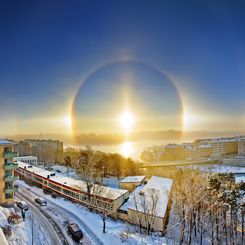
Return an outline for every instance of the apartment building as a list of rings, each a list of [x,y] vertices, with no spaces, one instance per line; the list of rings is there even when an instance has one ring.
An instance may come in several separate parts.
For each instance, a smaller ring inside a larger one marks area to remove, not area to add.
[[[18,187],[14,185],[14,181],[18,179],[18,178],[19,177],[14,175],[14,170],[18,168],[18,164],[12,162],[13,157],[17,157],[17,153],[13,151],[13,143],[9,141],[5,140],[0,140],[0,203],[3,204],[9,204],[13,203],[14,198],[14,194],[17,190],[18,192]]]
[[[62,162],[63,160],[63,142],[62,142],[58,140],[50,140],[52,139],[47,140],[27,139],[25,139],[25,142],[28,142],[31,146],[32,148],[31,155],[36,156],[40,162]]]
[[[218,157],[228,155],[234,155],[238,153],[238,144],[239,138],[237,137],[229,137],[227,138],[219,138],[203,139],[199,139],[197,140],[192,144],[197,145],[210,145],[212,148],[212,152],[211,156],[214,157]]]
[[[17,152],[18,156],[28,156],[32,155],[32,148],[30,143],[22,140],[23,141],[15,142],[14,145],[14,152]]]
[[[238,156],[241,157],[245,157],[245,136],[243,136],[239,138],[238,145]]]

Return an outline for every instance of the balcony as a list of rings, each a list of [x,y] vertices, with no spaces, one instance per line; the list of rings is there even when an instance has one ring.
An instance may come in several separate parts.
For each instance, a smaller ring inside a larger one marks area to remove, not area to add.
[[[4,178],[5,182],[10,182],[16,180],[20,179],[18,178],[20,177],[16,176],[8,175],[10,176],[5,176]]]
[[[13,157],[17,157],[17,152],[4,152],[3,154],[3,158],[8,159],[12,159]]]
[[[5,164],[4,166],[4,170],[10,170],[17,169],[18,168],[18,164],[12,163],[10,164]]]
[[[5,189],[4,189],[6,194],[10,194],[18,191],[18,186],[13,186],[15,187],[5,187]]]

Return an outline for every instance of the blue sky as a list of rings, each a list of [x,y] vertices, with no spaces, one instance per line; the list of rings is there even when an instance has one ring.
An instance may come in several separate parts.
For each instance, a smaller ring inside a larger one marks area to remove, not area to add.
[[[245,99],[244,95],[245,87],[245,24],[244,5],[243,1],[70,1],[2,1],[0,11],[0,79],[1,83],[0,96],[0,115],[2,119],[0,133],[51,132],[57,129],[62,130],[62,126],[56,128],[59,119],[69,114],[71,101],[82,80],[86,77],[96,68],[108,62],[124,59],[138,60],[151,65],[171,78],[178,89],[183,101],[187,124],[186,129],[191,130],[245,130]]]

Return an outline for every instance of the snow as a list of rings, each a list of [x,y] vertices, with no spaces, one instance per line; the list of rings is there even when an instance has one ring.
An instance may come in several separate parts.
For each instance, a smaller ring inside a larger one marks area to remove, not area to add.
[[[0,139],[0,145],[11,145],[14,143],[12,142],[4,139]]]
[[[144,207],[143,207],[139,205],[136,209],[135,200],[140,202],[140,201],[142,194],[144,195],[146,203],[149,203],[148,208],[151,204],[151,196],[153,192],[154,191],[157,195],[158,200],[156,204],[156,212],[155,216],[164,218],[167,208],[170,194],[173,182],[172,179],[165,178],[154,176],[148,181],[147,185],[142,185],[137,187],[131,194],[128,201],[121,206],[120,209],[126,211],[129,209],[137,210],[140,212],[144,212]]]
[[[187,168],[195,169],[199,169],[200,171],[214,173],[234,173],[235,175],[236,182],[239,182],[244,181],[245,183],[245,167],[232,166],[217,164],[213,164],[209,165],[192,165]]]
[[[61,175],[61,174],[58,175],[53,172],[28,164],[18,161],[17,162],[19,167],[29,172],[34,173],[42,177],[48,178],[49,175],[49,179],[55,182],[63,185],[69,187],[86,192],[87,192],[87,188],[86,183],[81,180],[79,180]],[[128,192],[127,190],[118,189],[109,187],[101,186],[100,189],[100,193],[97,194],[101,196],[111,200],[114,200],[118,198]],[[97,188],[97,185],[94,185],[94,188]],[[55,174],[55,177],[50,175]]]
[[[52,196],[44,194],[42,190],[43,189],[33,186],[30,189],[39,195],[41,195],[46,199],[50,200],[49,206],[51,202],[54,202],[58,205],[75,214],[87,225],[105,245],[109,244],[139,245],[143,244],[148,245],[158,245],[162,244],[165,240],[163,237],[151,235],[152,236],[142,235],[137,232],[137,227],[129,224],[125,222],[108,218],[106,222],[106,233],[102,233],[103,224],[100,215],[94,212],[89,212],[89,210],[81,205],[72,202],[61,197],[59,198],[53,199]],[[121,233],[128,233],[128,238],[124,243],[121,239]],[[31,187],[23,181],[19,180],[15,181],[29,188]],[[63,221],[67,221],[67,218],[63,217]],[[86,229],[82,231],[86,233]]]
[[[145,177],[146,176],[128,176],[123,179],[119,181],[122,183],[139,183],[143,181]]]
[[[12,233],[11,236],[7,237],[6,238],[9,244],[10,245],[31,245],[32,237],[32,219],[31,212],[29,211],[27,212],[26,213],[26,217],[25,221],[21,221],[19,224],[11,224]],[[37,216],[36,218],[34,214],[34,235],[35,245],[51,245],[50,241],[47,238],[47,236],[43,227],[42,228],[38,222]],[[4,208],[0,206],[0,226],[3,227],[9,224],[7,220],[7,219],[11,212],[15,213],[15,209],[13,208]]]

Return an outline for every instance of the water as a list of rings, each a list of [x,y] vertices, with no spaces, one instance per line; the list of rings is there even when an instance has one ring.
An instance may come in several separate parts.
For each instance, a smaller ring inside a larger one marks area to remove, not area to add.
[[[92,149],[110,153],[118,153],[126,157],[130,157],[139,161],[141,152],[148,147],[166,145],[170,143],[182,143],[184,139],[177,139],[175,140],[151,140],[131,141],[127,141],[123,143],[119,144],[105,145],[92,145]]]

